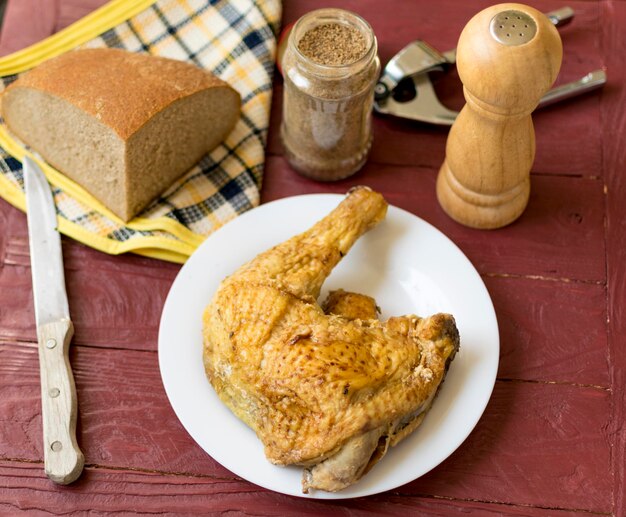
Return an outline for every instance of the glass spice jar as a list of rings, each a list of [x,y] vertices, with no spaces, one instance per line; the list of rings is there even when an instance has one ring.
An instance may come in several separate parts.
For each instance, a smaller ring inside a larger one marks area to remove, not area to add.
[[[329,8],[312,11],[300,18],[292,28],[281,64],[284,78],[283,120],[281,126],[281,136],[289,163],[299,173],[315,180],[328,181],[340,180],[357,172],[365,164],[372,142],[371,118],[374,96],[374,88],[380,72],[380,62],[377,55],[377,43],[371,26],[360,16],[342,9]]]

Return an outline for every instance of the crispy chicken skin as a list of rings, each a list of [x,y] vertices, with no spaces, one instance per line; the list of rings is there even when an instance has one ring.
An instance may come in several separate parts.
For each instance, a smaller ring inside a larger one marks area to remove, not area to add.
[[[316,302],[324,280],[361,235],[378,224],[386,214],[387,204],[382,196],[366,188],[352,190],[335,210],[308,230],[259,255],[223,281],[204,313],[203,321],[205,370],[218,395],[236,415],[254,430],[264,445],[267,458],[273,463],[281,465],[295,464],[312,467],[305,472],[304,489],[339,490],[359,479],[388,445],[389,439],[380,444],[382,436],[404,436],[432,400],[459,345],[458,333],[452,315],[439,314],[423,319],[413,315],[392,318],[383,323],[371,316],[376,306],[356,309],[354,313],[339,308],[334,315],[327,301],[327,315]],[[317,476],[312,475],[316,464],[327,463]],[[359,450],[356,455],[347,450],[346,445]]]
[[[360,293],[349,292],[339,289],[340,290],[331,291],[321,306],[325,314],[332,314],[342,316],[351,320],[362,320],[377,319],[381,309],[378,307],[374,298]]]
[[[303,469],[302,484],[303,490],[306,494],[311,488],[329,491],[338,491],[353,484],[369,471],[379,461],[384,457],[390,445],[394,446],[417,428],[421,424],[435,397],[441,384],[414,414],[405,415],[384,425],[349,438],[335,454],[317,464]],[[331,291],[322,305],[325,313],[339,315],[349,319],[376,319],[381,311],[374,299],[366,295],[340,290]],[[452,355],[447,360],[448,365],[454,355]],[[457,331],[451,329],[452,334]]]

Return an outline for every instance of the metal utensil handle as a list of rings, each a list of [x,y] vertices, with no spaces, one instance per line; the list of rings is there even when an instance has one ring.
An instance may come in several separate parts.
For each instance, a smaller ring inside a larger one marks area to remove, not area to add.
[[[560,27],[565,25],[571,22],[574,16],[574,10],[570,7],[567,6],[545,14],[556,27]]]
[[[607,78],[604,70],[596,70],[589,73],[580,79],[560,86],[549,91],[542,98],[539,103],[538,107],[544,107],[560,101],[568,99],[582,94],[602,87],[606,82]]]
[[[77,399],[75,385],[69,361],[69,346],[73,333],[73,325],[69,319],[59,321],[42,325],[38,330],[38,335],[41,387],[42,391],[42,410],[45,472],[52,481],[61,484],[69,484],[78,478],[84,466],[84,457],[76,442]]]

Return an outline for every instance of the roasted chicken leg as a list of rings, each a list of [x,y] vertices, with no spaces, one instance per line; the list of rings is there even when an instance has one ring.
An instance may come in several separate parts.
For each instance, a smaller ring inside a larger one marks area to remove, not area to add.
[[[278,465],[298,464],[306,467],[302,489],[339,490],[358,480],[385,451],[417,426],[423,413],[429,406],[459,346],[459,336],[452,315],[439,314],[423,319],[413,315],[393,318],[383,323],[374,318],[362,319],[358,310],[352,314],[345,308],[325,314],[317,302],[323,281],[360,236],[380,222],[386,214],[387,204],[382,196],[366,188],[352,190],[337,208],[307,231],[288,240],[261,254],[223,281],[204,314],[204,363],[207,376],[220,397],[234,413],[254,430],[264,445],[267,458]]]

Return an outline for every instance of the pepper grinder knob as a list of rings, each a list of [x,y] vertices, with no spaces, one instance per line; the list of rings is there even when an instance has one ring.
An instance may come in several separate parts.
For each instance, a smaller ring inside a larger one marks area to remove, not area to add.
[[[535,138],[531,115],[543,95],[551,87],[559,72],[562,56],[562,44],[556,28],[544,14],[524,4],[506,3],[489,7],[473,17],[461,32],[457,52],[457,68],[463,85],[466,103],[452,127],[447,140],[446,157],[437,177],[437,194],[439,202],[449,216],[467,226],[483,229],[493,229],[509,224],[522,214],[527,204],[530,191],[530,172],[535,154]]]

